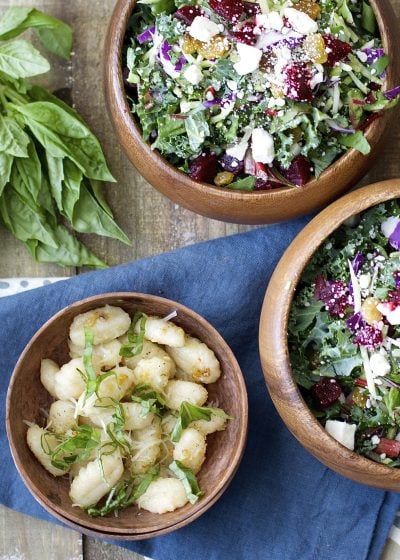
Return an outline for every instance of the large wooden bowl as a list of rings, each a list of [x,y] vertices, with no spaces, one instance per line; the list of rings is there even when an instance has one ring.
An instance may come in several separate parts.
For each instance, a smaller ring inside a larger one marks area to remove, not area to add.
[[[400,469],[392,469],[374,462],[344,447],[328,434],[316,419],[306,404],[292,375],[289,357],[287,338],[288,319],[295,291],[304,269],[314,253],[330,234],[340,226],[346,219],[379,203],[400,197],[400,178],[377,183],[353,192],[332,204],[311,221],[294,240],[281,259],[270,281],[265,297],[262,309],[259,334],[259,343],[262,367],[269,391],[275,405],[284,422],[296,438],[318,459],[333,470],[358,482],[389,490],[400,491]]]
[[[202,515],[222,494],[234,476],[244,451],[247,432],[247,394],[241,371],[231,350],[215,329],[195,312],[180,304],[163,298],[144,294],[128,293],[117,293],[95,296],[76,303],[60,311],[41,327],[28,344],[17,363],[11,379],[7,397],[6,424],[10,446],[17,469],[28,488],[41,505],[65,523],[83,532],[108,538],[133,540],[147,538],[166,533],[187,524]],[[178,315],[173,321],[190,334],[197,337],[213,349],[221,364],[222,374],[217,382],[208,386],[209,400],[217,403],[234,418],[224,432],[218,432],[207,437],[207,458],[198,476],[199,483],[205,495],[194,505],[189,504],[171,513],[158,515],[133,507],[121,511],[118,517],[92,518],[79,508],[73,507],[68,495],[69,485],[68,477],[56,478],[49,474],[38,462],[29,449],[26,442],[27,421],[43,424],[41,409],[48,409],[52,399],[40,382],[40,363],[43,358],[51,358],[61,364],[69,361],[67,341],[70,324],[76,315],[106,304],[120,306],[131,314],[140,309],[148,314],[165,316],[176,309]]]
[[[129,19],[136,4],[136,0],[118,0],[109,27],[105,47],[104,70],[107,104],[117,137],[130,160],[142,175],[157,189],[169,198],[180,205],[202,215],[228,222],[248,224],[259,224],[272,223],[302,215],[321,207],[334,200],[357,182],[370,168],[377,154],[384,132],[394,115],[389,111],[369,127],[366,135],[371,146],[371,152],[367,157],[354,150],[349,150],[323,173],[318,180],[312,180],[303,188],[280,188],[268,191],[243,192],[196,182],[165,161],[157,151],[152,151],[142,138],[141,131],[133,116],[125,94],[123,78],[123,45]],[[388,90],[400,84],[400,59],[398,55],[399,43],[397,21],[389,0],[371,0],[371,5],[375,11],[384,47],[391,60],[384,87]]]

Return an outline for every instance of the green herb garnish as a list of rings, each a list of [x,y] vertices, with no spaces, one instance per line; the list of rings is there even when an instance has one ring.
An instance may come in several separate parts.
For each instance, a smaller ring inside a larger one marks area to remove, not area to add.
[[[150,385],[144,384],[138,384],[134,389],[131,397],[134,402],[140,403],[142,408],[141,412],[141,416],[144,417],[151,412],[155,413],[159,416],[162,416],[166,409],[166,402],[160,393],[154,390]]]
[[[106,499],[105,505],[99,508],[94,507],[90,507],[86,510],[89,515],[93,517],[103,517],[115,511],[128,507],[138,500],[146,491],[149,486],[159,475],[159,468],[154,466],[149,468],[147,472],[141,477],[139,484],[135,485],[132,480],[123,482],[112,488]]]
[[[147,315],[141,312],[136,312],[133,318],[130,326],[127,333],[127,336],[129,344],[122,345],[120,351],[120,355],[124,357],[129,358],[137,355],[142,352],[145,332],[145,328],[147,317]],[[139,321],[139,331],[137,334],[135,331],[135,327]]]
[[[183,484],[187,497],[191,504],[195,504],[198,500],[203,494],[198,484],[196,477],[191,470],[183,466],[181,462],[175,461],[169,465],[169,468],[175,475]]]
[[[91,426],[82,425],[76,428],[71,436],[57,436],[61,443],[51,451],[48,445],[46,447],[42,444],[44,451],[51,456],[51,462],[54,467],[62,470],[66,470],[74,463],[87,460],[90,456],[94,449],[98,447],[100,443],[100,430]]]
[[[208,407],[201,407],[194,405],[187,401],[185,401],[180,405],[179,415],[171,435],[171,441],[175,443],[179,441],[182,434],[182,431],[188,427],[192,421],[201,420],[210,421],[213,414],[226,419],[233,419],[228,415],[219,409]]]

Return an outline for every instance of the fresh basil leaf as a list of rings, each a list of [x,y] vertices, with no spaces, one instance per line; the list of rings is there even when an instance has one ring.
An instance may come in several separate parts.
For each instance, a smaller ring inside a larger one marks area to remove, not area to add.
[[[29,96],[30,100],[35,101],[46,101],[55,104],[73,117],[79,120],[85,125],[84,121],[77,111],[76,111],[58,97],[52,94],[45,89],[37,85],[32,85],[29,90]]]
[[[179,441],[183,431],[185,429],[189,426],[191,422],[198,420],[203,420],[210,421],[213,414],[222,418],[231,419],[231,417],[219,409],[208,407],[201,407],[193,404],[185,400],[180,406],[179,415],[171,435],[171,441],[175,443]]]
[[[38,200],[42,185],[42,179],[41,164],[34,144],[32,141],[28,146],[28,158],[15,158],[12,172],[11,181],[15,190],[19,195],[33,211],[40,211],[40,207],[38,204]]]
[[[160,416],[164,413],[166,406],[166,402],[160,393],[154,390],[150,385],[144,384],[139,384],[133,389],[131,397],[132,401],[141,404],[142,409],[141,412],[141,416],[144,417],[151,412],[152,412]]]
[[[90,182],[91,190],[96,200],[105,212],[111,217],[113,217],[113,213],[105,198],[103,191],[103,188],[100,182],[101,181],[90,179]]]
[[[95,198],[91,193],[84,181],[81,185],[79,198],[75,204],[73,214],[71,221],[73,228],[77,231],[83,233],[94,233],[117,239],[126,244],[131,245],[130,240],[109,215],[103,209],[97,202]]]
[[[28,240],[26,244],[33,257],[39,262],[46,263],[55,263],[65,267],[77,267],[88,266],[98,268],[107,268],[107,265],[97,257],[68,231],[64,226],[58,225],[53,230],[53,235],[57,241],[59,247],[55,248],[35,240]]]
[[[201,490],[197,481],[196,477],[191,470],[185,467],[181,462],[177,461],[173,461],[169,466],[169,468],[182,483],[185,489],[186,494],[191,504],[195,504],[203,494]]]
[[[34,47],[27,42],[22,40],[18,40],[6,44],[0,45],[0,70],[15,79],[36,76],[50,71],[50,64]]]
[[[51,453],[51,461],[54,466],[63,470],[65,470],[78,461],[84,461],[88,459],[93,451],[98,447],[101,441],[101,431],[95,427],[83,425],[76,428],[71,436],[60,436],[63,440]]]
[[[127,332],[127,336],[129,344],[125,344],[121,346],[120,353],[121,356],[130,358],[139,354],[142,352],[145,333],[145,328],[147,317],[147,315],[141,312],[135,312],[134,316],[132,320],[129,328]],[[135,327],[139,321],[139,331],[137,334],[135,331]]]
[[[26,20],[28,16],[33,10],[32,8],[20,7],[11,7],[5,12],[0,21],[0,40],[7,40],[19,35],[21,26]]]
[[[358,131],[353,134],[338,134],[338,140],[340,144],[347,147],[356,149],[364,155],[369,154],[371,150],[371,146],[369,144],[362,131]]]
[[[29,28],[33,28],[46,48],[52,52],[64,58],[69,59],[72,45],[72,31],[69,25],[54,17],[46,14],[36,9],[19,7],[11,7],[6,12],[0,22],[0,40],[8,40],[17,36]]]
[[[12,156],[24,158],[29,156],[28,155],[27,147],[30,141],[28,136],[17,122],[10,117],[4,116],[0,114],[0,152],[4,152]]]
[[[45,152],[47,167],[47,171],[52,195],[57,204],[57,208],[61,211],[63,210],[62,195],[62,183],[64,179],[64,175],[63,158],[59,157],[54,157],[47,151]]]
[[[81,171],[72,161],[65,157],[64,164],[64,179],[62,185],[62,207],[61,211],[64,216],[69,219],[72,223],[75,206],[80,196],[81,190],[81,184],[83,179],[83,175]]]
[[[37,101],[18,107],[19,112],[20,112],[29,119],[39,123],[43,124],[51,130],[64,138],[71,138],[82,139],[92,135],[89,129],[79,120],[59,106],[49,101]]]
[[[40,241],[47,245],[57,250],[58,244],[51,227],[48,223],[45,215],[31,209],[20,197],[9,183],[3,191],[3,195],[0,199],[0,214],[3,221],[6,226],[17,239],[25,242],[32,239]]]
[[[76,162],[88,178],[101,181],[116,182],[115,178],[112,175],[107,166],[104,155],[98,140],[91,132],[90,135],[81,139],[72,138],[68,139],[68,143],[69,149],[72,155],[71,159]]]
[[[14,157],[11,155],[4,152],[0,152],[0,196],[1,196],[4,188],[8,182],[10,178]]]

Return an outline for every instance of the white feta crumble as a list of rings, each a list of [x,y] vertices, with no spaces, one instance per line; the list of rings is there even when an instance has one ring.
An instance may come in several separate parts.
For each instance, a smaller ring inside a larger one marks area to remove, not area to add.
[[[237,91],[238,87],[238,85],[236,81],[232,80],[228,80],[227,83],[227,85],[231,91]]]
[[[370,364],[372,372],[375,377],[382,377],[390,373],[391,369],[390,364],[385,356],[379,353],[375,353],[370,356]]]
[[[356,428],[357,428],[356,424],[349,424],[345,422],[334,420],[327,420],[325,427],[326,431],[340,443],[350,450],[354,450]]]
[[[378,445],[380,442],[380,438],[376,435],[374,435],[371,439],[371,443],[374,445]]]
[[[366,53],[360,50],[356,51],[356,54],[359,59],[362,63],[366,63],[368,59],[368,57]]]
[[[359,277],[359,284],[361,289],[365,290],[369,288],[371,281],[371,274],[369,273],[364,273],[366,274],[361,274]]]
[[[202,79],[202,73],[198,66],[194,64],[192,64],[187,68],[183,74],[184,78],[193,85],[198,85]]]
[[[215,23],[208,18],[203,16],[196,16],[193,21],[189,29],[189,34],[194,38],[202,42],[208,43],[214,36],[220,33],[219,25]]]
[[[255,128],[252,133],[252,155],[255,162],[260,163],[268,164],[272,163],[275,157],[275,151],[273,137],[270,133],[266,131],[262,128]]]
[[[272,11],[267,14],[256,14],[256,26],[260,28],[268,29],[272,29],[277,31],[281,31],[284,25],[283,19],[279,13],[280,12]]]
[[[312,88],[313,90],[316,86],[324,81],[324,76],[323,72],[318,72],[311,78],[310,83],[311,90]]]
[[[381,231],[383,235],[387,238],[389,238],[392,234],[396,228],[400,221],[400,219],[399,218],[395,216],[391,216],[383,222],[382,221],[381,227]]]
[[[307,35],[318,31],[318,23],[305,13],[295,9],[296,8],[288,8],[290,7],[284,9],[284,15],[288,20],[291,26],[297,31],[303,33]]]
[[[239,60],[234,64],[234,68],[236,72],[240,75],[248,74],[258,69],[259,63],[261,59],[262,54],[261,50],[255,47],[242,43],[237,43],[237,49],[239,56]]]

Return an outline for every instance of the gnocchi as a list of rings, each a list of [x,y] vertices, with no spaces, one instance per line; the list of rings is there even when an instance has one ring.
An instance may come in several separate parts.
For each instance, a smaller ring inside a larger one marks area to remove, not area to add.
[[[208,390],[202,385],[215,382],[221,375],[220,365],[214,353],[206,344],[191,336],[168,318],[136,314],[134,320],[121,308],[107,305],[76,316],[70,325],[68,342],[70,361],[60,365],[48,358],[41,360],[40,382],[55,400],[50,406],[47,427],[30,424],[27,433],[28,446],[42,466],[53,476],[69,476],[71,481],[70,496],[72,503],[84,509],[91,515],[105,515],[112,512],[115,503],[121,508],[133,504],[152,513],[162,514],[195,502],[201,495],[195,477],[205,461],[208,435],[226,428],[228,417],[223,410],[207,407]],[[110,495],[124,499],[106,499]]]

